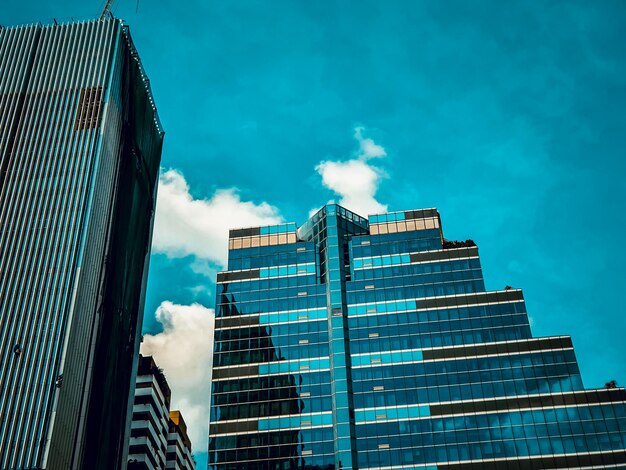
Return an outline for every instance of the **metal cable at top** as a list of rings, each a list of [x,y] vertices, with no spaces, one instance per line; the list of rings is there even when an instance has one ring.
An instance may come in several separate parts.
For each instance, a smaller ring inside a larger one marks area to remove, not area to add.
[[[113,0],[107,0],[99,18],[100,20],[104,19],[107,13],[111,14],[111,8]]]

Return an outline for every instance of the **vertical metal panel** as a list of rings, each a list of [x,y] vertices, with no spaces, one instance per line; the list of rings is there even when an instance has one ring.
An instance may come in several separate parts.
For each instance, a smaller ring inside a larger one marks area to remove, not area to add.
[[[97,133],[97,138],[102,140],[102,145],[113,145],[114,152],[105,153],[98,147],[94,153],[92,186],[87,190],[86,217],[83,223],[86,228],[78,243],[83,247],[77,260],[78,274],[73,289],[70,312],[74,315],[71,328],[74,333],[65,336],[63,368],[62,372],[72,385],[84,384],[80,387],[62,389],[59,406],[55,411],[59,427],[72,430],[72,434],[58,433],[53,448],[57,460],[52,460],[57,467],[72,466],[73,448],[81,448],[90,387],[89,377],[93,372],[91,367],[95,334],[98,322],[100,296],[93,294],[98,292],[103,269],[104,243],[109,229],[108,218],[111,211],[111,201],[116,165],[118,158],[119,133],[108,133],[108,125],[106,130]],[[95,38],[100,44],[104,39],[107,43],[105,50],[111,53],[112,31],[108,31],[105,40],[101,35]],[[61,461],[57,458],[61,455],[67,455],[69,460]],[[118,116],[113,116],[111,120],[118,120]],[[94,197],[97,193],[97,198],[94,205]],[[76,340],[70,342],[70,336]],[[120,35],[117,28],[115,34]],[[107,112],[105,119],[109,121]],[[49,437],[52,445],[52,436]]]

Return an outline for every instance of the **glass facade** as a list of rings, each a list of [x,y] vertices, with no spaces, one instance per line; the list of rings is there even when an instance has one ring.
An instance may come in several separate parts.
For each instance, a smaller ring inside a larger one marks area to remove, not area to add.
[[[249,469],[493,469],[626,468],[626,392],[621,388],[584,390],[570,337],[532,338],[521,289],[486,292],[477,248],[474,243],[445,241],[436,208],[375,215],[365,219],[337,205],[326,205],[299,228],[295,224],[230,230],[228,270],[218,274],[209,453],[209,465],[212,470]]]

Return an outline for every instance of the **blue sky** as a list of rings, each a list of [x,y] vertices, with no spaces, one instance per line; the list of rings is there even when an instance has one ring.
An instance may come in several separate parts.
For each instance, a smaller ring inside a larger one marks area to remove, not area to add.
[[[223,260],[220,230],[250,222],[282,219],[302,223],[310,211],[331,199],[340,200],[330,179],[323,184],[321,163],[357,161],[369,169],[369,196],[391,210],[438,207],[447,239],[474,239],[479,245],[487,287],[494,290],[509,285],[523,288],[535,336],[572,334],[586,387],[596,387],[613,378],[626,385],[626,303],[625,299],[626,163],[626,54],[626,5],[622,0],[590,2],[325,1],[139,1],[117,1],[114,12],[127,20],[150,79],[166,135],[162,164],[164,173],[158,245],[152,258],[144,330],[164,344],[184,314],[204,318],[214,299],[212,275]],[[100,2],[24,0],[2,5],[1,25],[96,16]],[[363,158],[364,141],[384,148],[384,156]],[[221,217],[219,227],[208,227],[202,217]],[[169,378],[179,377],[171,365],[165,366]],[[206,442],[193,442],[196,451],[206,448]],[[186,215],[176,218],[176,208],[184,208]]]

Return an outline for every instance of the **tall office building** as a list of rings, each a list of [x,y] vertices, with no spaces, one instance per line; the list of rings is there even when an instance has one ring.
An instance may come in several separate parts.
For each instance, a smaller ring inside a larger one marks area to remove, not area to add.
[[[626,392],[620,388],[584,390],[570,337],[532,338],[521,290],[510,288],[486,292],[477,249],[473,242],[445,241],[436,209],[388,213],[363,218],[337,205],[326,205],[299,228],[294,223],[230,231],[228,271],[218,274],[216,323],[209,452],[210,467],[215,470],[238,469],[404,469],[443,470],[585,468],[626,468]]]
[[[129,392],[135,377],[155,199],[163,135],[147,79],[126,26],[116,19],[47,26],[37,25],[0,29],[0,469],[117,469],[124,465],[130,426]]]

